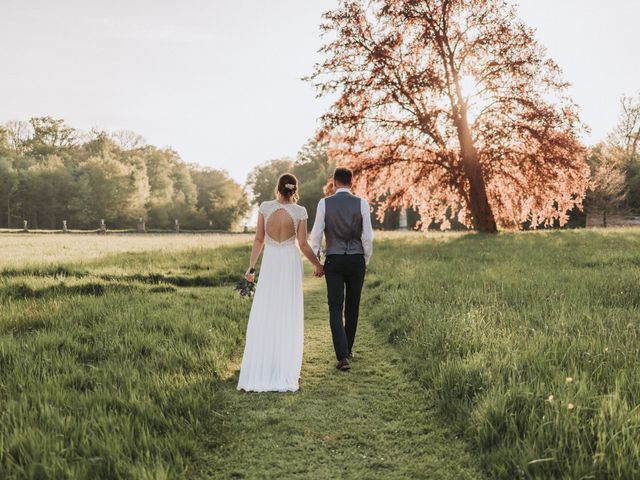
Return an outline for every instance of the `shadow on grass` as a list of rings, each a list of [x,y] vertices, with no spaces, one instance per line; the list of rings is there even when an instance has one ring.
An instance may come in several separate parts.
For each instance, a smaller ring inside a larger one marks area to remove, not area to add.
[[[32,299],[64,295],[93,296],[100,296],[111,293],[131,292],[141,290],[140,288],[133,285],[119,284],[105,284],[93,282],[70,286],[63,283],[42,288],[33,288],[23,282],[10,285],[0,290],[0,297],[15,299]],[[160,291],[173,290],[170,286]]]
[[[219,286],[234,284],[238,279],[238,275],[230,272],[220,272],[209,275],[167,275],[160,273],[114,275],[108,274],[94,276],[107,282],[122,282],[131,283],[136,282],[154,285],[165,284],[173,285],[178,287]],[[90,274],[85,271],[75,270],[62,266],[51,268],[43,268],[11,269],[0,272],[0,277],[16,278],[21,277],[34,277],[45,278],[49,277],[82,278]],[[69,293],[100,295],[105,285],[97,283],[90,283],[75,287],[67,287]],[[58,287],[34,290],[24,284],[17,284],[16,297],[36,297],[44,295],[47,291]],[[41,294],[33,293],[41,291]],[[76,288],[76,293],[72,290]]]
[[[179,287],[214,287],[234,284],[238,279],[238,275],[230,272],[219,272],[221,273],[206,276],[202,275],[191,276],[183,275],[167,275],[159,273],[120,275],[101,275],[97,278],[108,281],[136,282],[154,285],[164,284],[173,285]]]
[[[52,294],[101,295],[110,291],[120,291],[134,287],[124,285],[139,283],[157,286],[149,290],[156,292],[169,291],[175,287],[216,287],[235,284],[241,275],[240,269],[236,268],[235,261],[247,255],[246,246],[216,247],[217,261],[211,262],[211,258],[206,257],[206,261],[183,262],[178,272],[167,272],[167,267],[173,266],[178,258],[189,255],[189,253],[164,257],[162,252],[120,253],[90,263],[63,265],[36,266],[23,268],[11,268],[0,270],[0,278],[22,278],[26,281],[0,289],[0,294],[14,298],[38,298]],[[74,286],[59,285],[43,288],[33,288],[28,285],[28,278],[74,278],[78,279],[88,277],[100,281]],[[115,266],[122,268],[122,273],[99,272],[101,268]],[[203,256],[202,251],[193,255]],[[123,263],[123,256],[129,257]],[[106,285],[111,282],[115,285]]]
[[[11,278],[27,276],[40,277],[60,277],[81,278],[89,275],[89,272],[65,265],[52,265],[54,266],[38,267],[33,267],[18,269],[14,268],[6,269],[0,271],[0,277],[4,277]]]

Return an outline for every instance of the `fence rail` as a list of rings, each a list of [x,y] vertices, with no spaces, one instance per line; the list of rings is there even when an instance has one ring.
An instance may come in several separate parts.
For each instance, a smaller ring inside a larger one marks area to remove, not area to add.
[[[27,232],[21,230],[0,228],[0,234],[21,234],[25,235],[34,234],[49,234],[53,235],[72,234],[80,234],[93,235],[102,233],[98,230],[69,230],[65,232],[61,230],[31,229]],[[175,230],[157,229],[148,230],[144,233],[138,232],[134,229],[115,229],[113,230],[107,230],[104,234],[108,235],[119,234],[134,234],[138,235],[153,234],[176,234]],[[240,231],[218,230],[201,230],[181,229],[180,234],[229,234],[256,233],[252,230]]]
[[[23,220],[23,228],[0,228],[0,233],[22,234],[27,233],[52,234],[64,234],[68,233],[79,234],[144,234],[149,233],[153,234],[164,233],[217,233],[215,234],[226,233],[234,234],[241,233],[251,233],[253,230],[246,225],[242,231],[234,231],[211,228],[212,222],[209,222],[210,227],[201,229],[191,229],[182,227],[177,219],[174,220],[174,225],[172,229],[160,228],[156,229],[152,228],[147,228],[145,221],[141,218],[135,228],[131,228],[109,229],[104,219],[101,219],[96,229],[69,229],[67,220],[63,220],[61,224],[61,229],[47,229],[29,228],[27,220]]]

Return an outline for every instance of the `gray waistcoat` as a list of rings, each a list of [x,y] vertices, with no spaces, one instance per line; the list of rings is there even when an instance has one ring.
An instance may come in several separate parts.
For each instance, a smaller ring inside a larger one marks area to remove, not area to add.
[[[347,254],[363,254],[364,252],[361,239],[363,227],[363,220],[361,210],[361,199],[347,192],[338,192],[335,195],[325,198],[325,225],[326,247],[326,255]]]

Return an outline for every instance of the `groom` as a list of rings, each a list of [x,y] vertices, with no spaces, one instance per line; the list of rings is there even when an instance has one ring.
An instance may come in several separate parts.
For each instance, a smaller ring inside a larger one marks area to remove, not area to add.
[[[310,237],[312,250],[320,257],[323,232],[326,238],[326,257],[324,265],[324,271],[326,279],[331,328],[334,347],[338,363],[336,367],[340,370],[345,371],[351,368],[349,360],[353,358],[352,349],[355,339],[359,310],[360,299],[367,265],[372,254],[373,229],[371,224],[370,211],[367,201],[352,194],[350,190],[353,174],[348,168],[335,168],[333,179],[335,190],[334,195],[321,199],[318,205],[314,224]]]

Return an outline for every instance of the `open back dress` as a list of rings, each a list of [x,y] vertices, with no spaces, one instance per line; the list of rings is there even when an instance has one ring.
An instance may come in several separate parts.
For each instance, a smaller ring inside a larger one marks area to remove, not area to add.
[[[303,270],[302,261],[296,239],[299,222],[308,218],[305,208],[293,203],[281,203],[275,200],[262,203],[259,208],[259,214],[264,217],[265,243],[263,255],[247,329],[245,346],[237,389],[256,392],[275,391],[298,391],[303,351],[304,328],[303,287]]]

